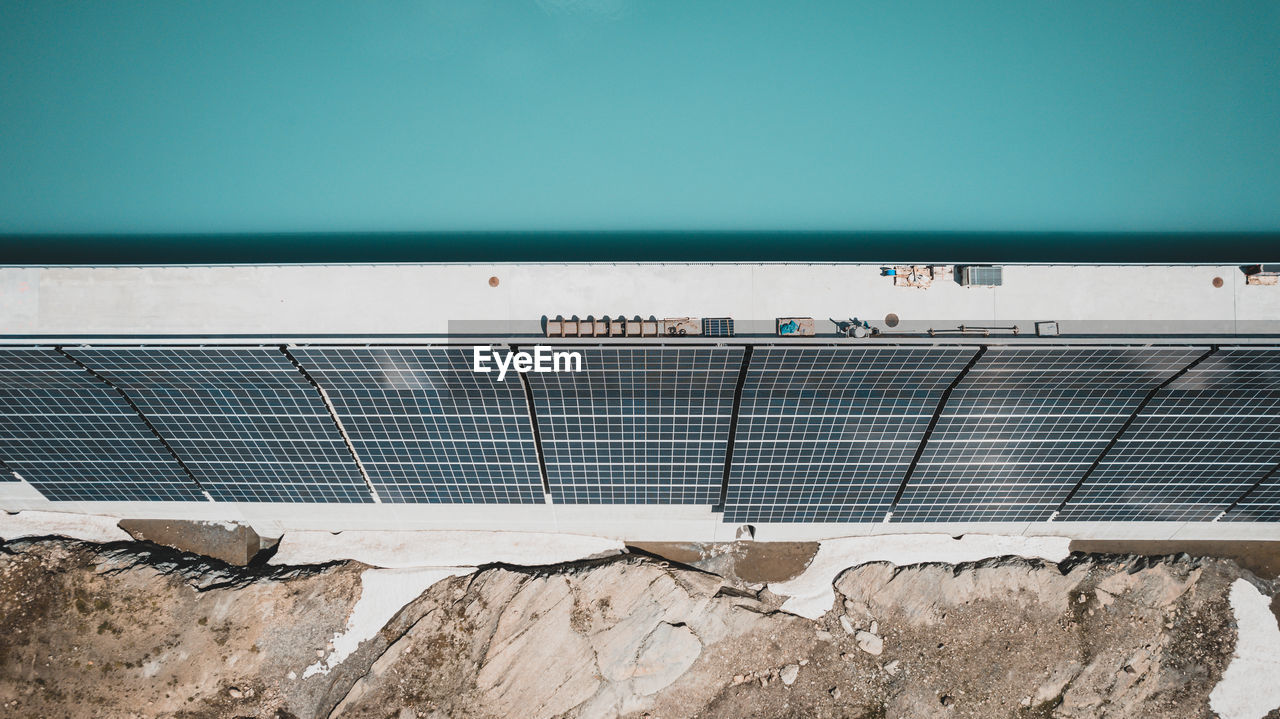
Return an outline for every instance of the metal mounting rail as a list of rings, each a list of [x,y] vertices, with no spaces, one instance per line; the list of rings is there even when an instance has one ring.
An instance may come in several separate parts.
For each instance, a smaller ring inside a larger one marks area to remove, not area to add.
[[[753,350],[752,346],[745,346],[743,358],[735,388],[728,431],[723,475],[718,504],[712,507],[713,512],[723,512],[725,508],[730,481],[732,462],[742,394],[748,372]]]
[[[536,454],[544,496],[548,504],[552,503],[552,499],[542,440],[536,410],[532,388],[525,373],[517,372],[525,393],[528,412],[532,429]],[[519,351],[518,345],[511,345],[512,353]]]

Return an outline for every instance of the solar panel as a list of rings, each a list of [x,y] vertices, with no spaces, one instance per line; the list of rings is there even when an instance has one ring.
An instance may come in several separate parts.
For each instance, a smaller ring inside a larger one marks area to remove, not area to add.
[[[532,389],[551,492],[557,503],[686,504],[717,504],[719,499],[734,392],[744,350],[736,347],[678,347],[624,348],[575,347],[558,349],[582,353],[582,372],[530,373],[526,375]]]
[[[805,522],[882,521],[944,391],[977,351],[971,348],[832,347],[758,347],[754,350],[741,397],[724,519],[733,522],[766,521]]]
[[[526,396],[518,373],[512,372],[499,382],[496,373],[474,373],[470,348],[297,348],[290,351],[328,395],[381,499],[388,502],[541,503],[545,501]]]
[[[703,318],[703,332],[704,336],[713,337],[727,337],[734,336],[734,321],[730,318]]]
[[[210,494],[218,501],[263,502],[372,502],[371,495],[319,393],[277,348],[112,348],[72,350],[71,354],[128,394]]]
[[[990,347],[956,386],[893,513],[894,522],[1046,521],[1150,391],[1204,353],[1204,348],[1122,348]]]
[[[0,349],[0,457],[45,497],[54,501],[208,501],[120,394],[53,349]],[[5,481],[17,479],[6,472]]]
[[[1064,509],[1059,518],[1064,521],[1201,521],[1214,519],[1280,461],[1280,349],[1260,348],[1222,348],[1156,394]]]
[[[1280,464],[1277,464],[1253,490],[1247,493],[1222,517],[1222,521],[1243,522],[1280,522]]]

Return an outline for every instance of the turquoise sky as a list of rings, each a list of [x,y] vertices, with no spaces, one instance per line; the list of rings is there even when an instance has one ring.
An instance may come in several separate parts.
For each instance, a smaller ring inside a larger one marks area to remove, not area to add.
[[[2,1],[0,15],[0,232],[237,232],[502,229],[1247,230],[1280,229],[1280,2],[1076,0],[821,2],[560,0],[426,2]]]

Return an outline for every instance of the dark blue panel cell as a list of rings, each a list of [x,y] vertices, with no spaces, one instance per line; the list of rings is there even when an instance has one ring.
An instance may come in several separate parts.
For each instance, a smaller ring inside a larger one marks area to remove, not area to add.
[[[1280,349],[1260,347],[1222,348],[1156,394],[1059,515],[1062,521],[1206,521],[1215,519],[1280,461]]]
[[[499,382],[496,373],[474,372],[470,347],[419,347],[331,348],[309,347],[290,350],[328,395],[381,499],[390,502],[473,503],[543,503],[544,497],[526,396],[518,373],[510,372]]]
[[[220,348],[102,348],[70,350],[74,356],[128,394],[210,494],[218,501],[267,502],[372,502],[372,497],[320,394],[277,347]]]
[[[1269,472],[1226,513],[1221,521],[1246,522],[1280,522],[1280,461]]]
[[[965,348],[827,347],[756,347],[753,352],[741,398],[724,520],[734,522],[805,522],[882,521],[945,389],[963,369],[977,349]]]
[[[1043,521],[1048,519],[1150,391],[1204,353],[1207,348],[1025,347],[990,347],[955,387],[893,514],[893,522]]]
[[[551,491],[555,502],[582,504],[717,504],[719,500],[734,393],[744,349],[735,347],[556,347],[582,354],[582,372],[527,373],[533,393]]]
[[[53,349],[0,349],[0,459],[51,501],[208,501],[120,394]],[[4,480],[17,479],[5,471]]]

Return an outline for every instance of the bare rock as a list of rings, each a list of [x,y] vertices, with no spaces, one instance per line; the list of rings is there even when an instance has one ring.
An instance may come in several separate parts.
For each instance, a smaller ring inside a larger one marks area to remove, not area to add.
[[[435,584],[404,607],[328,673],[308,674],[318,649],[327,656],[362,592],[360,566],[343,564],[319,568],[228,568],[222,563],[204,565],[148,546],[148,555],[47,540],[6,543],[0,553],[0,702],[5,716],[150,716],[444,719],[641,717],[731,719],[747,716],[877,716],[885,719],[1018,716],[1063,719],[1174,719],[1205,716],[1208,697],[1232,657],[1236,635],[1227,594],[1242,571],[1227,561],[1076,556],[1060,565],[1006,558],[969,565],[861,566],[845,571],[835,583],[849,603],[817,625],[710,575],[631,556],[553,567],[492,567]]]
[[[880,655],[883,650],[883,639],[879,636],[866,631],[858,631],[855,636],[855,640],[859,649],[864,652],[876,656]]]
[[[215,558],[233,565],[246,565],[263,547],[273,545],[275,540],[264,540],[248,525],[230,522],[133,519],[124,519],[119,522],[119,527],[138,540],[143,540],[174,548],[178,550]]]
[[[846,633],[851,635],[855,633],[856,629],[847,615],[840,615],[839,620],[840,625]]]

